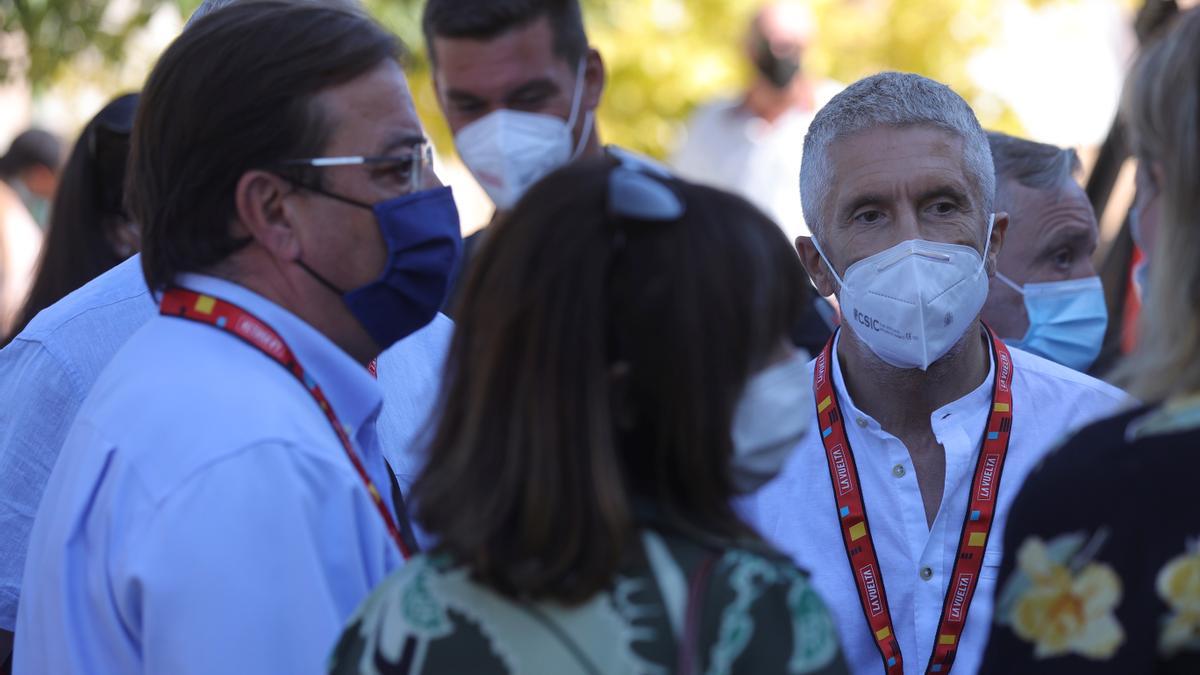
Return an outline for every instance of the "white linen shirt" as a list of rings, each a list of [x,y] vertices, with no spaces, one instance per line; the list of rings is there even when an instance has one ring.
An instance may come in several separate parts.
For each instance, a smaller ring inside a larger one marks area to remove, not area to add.
[[[834,345],[831,372],[857,468],[895,633],[901,649],[906,674],[924,674],[931,654],[969,500],[969,492],[991,403],[994,366],[980,387],[936,411],[931,416],[932,431],[946,451],[945,492],[932,528],[928,527],[923,501],[908,450],[899,439],[883,430],[878,422],[858,409],[847,393]],[[811,433],[798,445],[780,476],[742,504],[743,514],[763,535],[811,573],[814,587],[833,612],[852,673],[878,675],[884,672],[882,659],[866,620],[844,546],[821,434]],[[978,671],[990,628],[995,582],[1002,557],[1003,530],[1009,510],[1026,476],[1067,431],[1113,413],[1131,400],[1116,388],[1055,363],[1010,347],[1014,365],[1012,433],[997,497],[997,506],[980,576],[952,671],[963,675]],[[809,365],[810,384],[814,362]]]
[[[16,631],[14,673],[113,673],[320,672],[345,621],[376,583],[401,564],[401,557],[371,499],[328,422],[304,387],[268,356],[223,331],[182,319],[154,316],[128,340],[99,377],[75,419],[45,491],[31,535]],[[383,401],[378,385],[362,367],[301,319],[238,285],[209,277],[182,274],[181,284],[240,305],[276,329],[323,391],[351,437],[365,467],[389,505],[388,476],[374,428]]]
[[[140,257],[136,254],[43,311],[0,353],[0,630],[14,630],[29,535],[44,489],[68,430],[89,391],[114,354],[136,331],[157,314],[157,306],[145,283]],[[440,313],[429,325],[386,351],[378,360],[384,404],[377,423],[380,443],[405,493],[422,465],[413,445],[434,404],[454,323]],[[390,496],[387,482],[379,488]],[[426,543],[418,528],[418,541]]]

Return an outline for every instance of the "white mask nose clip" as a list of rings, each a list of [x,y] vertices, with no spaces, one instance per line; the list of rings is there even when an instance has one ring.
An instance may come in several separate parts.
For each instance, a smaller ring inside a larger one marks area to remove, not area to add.
[[[915,239],[903,242],[852,264],[840,280],[839,300],[844,323],[884,362],[896,368],[925,370],[948,353],[977,319],[988,294],[989,282],[985,269],[994,217],[989,220],[983,253],[973,246]]]

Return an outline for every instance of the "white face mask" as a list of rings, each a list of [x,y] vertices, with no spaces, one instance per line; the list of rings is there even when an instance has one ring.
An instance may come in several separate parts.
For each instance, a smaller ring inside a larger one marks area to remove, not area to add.
[[[553,171],[578,157],[590,137],[594,118],[592,112],[586,113],[584,128],[578,142],[573,142],[573,132],[581,104],[585,81],[586,60],[580,59],[571,111],[566,122],[557,116],[506,109],[497,110],[462,128],[455,137],[455,145],[465,164],[500,210],[509,210],[532,185]]]
[[[812,387],[807,366],[809,354],[801,349],[783,361],[773,365],[753,376],[747,384],[734,415],[732,434],[734,453],[731,463],[732,485],[740,494],[750,494],[775,477],[783,468],[788,458],[812,422]]]
[[[926,370],[958,343],[971,323],[977,318],[988,295],[989,283],[984,266],[995,218],[994,213],[989,221],[983,257],[973,247],[920,240],[907,241],[851,265],[842,278],[838,275],[814,238],[814,245],[840,285],[839,302],[844,320],[861,340],[883,361],[897,368]]]

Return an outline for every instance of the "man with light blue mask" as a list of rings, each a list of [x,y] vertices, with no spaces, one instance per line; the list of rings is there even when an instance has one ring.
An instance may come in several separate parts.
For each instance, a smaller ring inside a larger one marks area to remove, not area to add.
[[[809,367],[814,405],[795,414],[812,416],[818,432],[800,441],[780,476],[749,499],[745,513],[758,530],[812,573],[812,582],[835,616],[852,672],[864,674],[971,673],[979,668],[991,621],[992,599],[1003,553],[1001,536],[1010,507],[1025,477],[1067,429],[1112,413],[1127,400],[1119,390],[1077,372],[1007,345],[979,319],[999,257],[1004,251],[1010,215],[994,206],[995,176],[987,138],[967,103],[946,86],[913,74],[881,73],[851,85],[817,113],[805,140],[800,179],[802,203],[813,236],[797,239],[799,255],[819,293],[838,296],[843,325]]]
[[[1098,223],[1087,196],[1073,178],[1081,166],[1074,151],[990,131],[988,135],[996,174],[995,209],[1009,212],[1008,232],[982,317],[1009,345],[1086,373],[1100,353],[1108,322],[1104,291],[1092,261],[1098,238]]]
[[[663,171],[654,161],[615,147],[601,145],[594,116],[607,79],[601,54],[589,45],[578,0],[428,0],[423,12],[423,26],[437,96],[460,157],[494,203],[497,218],[503,217],[532,185],[556,169],[572,161],[612,155],[623,161],[646,164]],[[463,273],[488,232],[486,227],[465,239]]]

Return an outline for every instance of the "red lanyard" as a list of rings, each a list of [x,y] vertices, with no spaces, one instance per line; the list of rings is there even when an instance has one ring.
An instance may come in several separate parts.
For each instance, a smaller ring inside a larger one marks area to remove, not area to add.
[[[965,626],[968,610],[976,588],[993,519],[998,488],[1008,447],[1012,422],[1012,361],[1008,350],[989,327],[987,331],[992,342],[995,367],[992,403],[980,453],[971,487],[969,506],[963,525],[950,584],[946,596],[927,673],[949,673]],[[814,384],[818,416],[844,542],[864,613],[884,662],[886,675],[903,675],[903,661],[890,613],[878,558],[871,535],[858,473],[829,370],[834,342],[832,337],[815,363]]]
[[[399,548],[406,561],[411,555],[389,510],[354,450],[350,439],[320,387],[305,371],[288,345],[274,329],[244,309],[221,299],[173,286],[164,293],[160,308],[160,314],[189,320],[212,326],[235,336],[257,349],[281,365],[303,385],[325,415],[385,523],[388,532]]]

